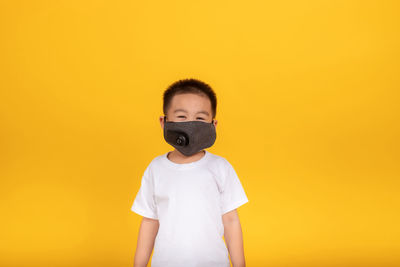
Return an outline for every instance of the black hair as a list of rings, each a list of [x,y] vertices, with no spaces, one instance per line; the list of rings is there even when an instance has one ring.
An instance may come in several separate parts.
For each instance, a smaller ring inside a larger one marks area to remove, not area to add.
[[[165,115],[166,115],[173,97],[178,94],[191,93],[197,94],[202,96],[206,96],[210,99],[212,111],[212,118],[214,119],[216,115],[216,111],[217,101],[216,95],[211,86],[204,82],[193,78],[183,79],[177,81],[173,83],[164,91],[163,98],[163,111]]]

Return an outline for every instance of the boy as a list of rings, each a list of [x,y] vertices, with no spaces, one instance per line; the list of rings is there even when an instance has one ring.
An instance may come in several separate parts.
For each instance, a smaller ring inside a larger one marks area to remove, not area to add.
[[[234,267],[241,267],[245,266],[241,226],[236,209],[249,201],[234,169],[226,159],[204,150],[214,144],[216,137],[215,128],[218,122],[214,119],[216,115],[216,95],[209,85],[196,79],[184,79],[176,82],[168,87],[163,96],[163,111],[165,115],[160,117],[160,123],[163,130],[165,141],[174,147],[174,150],[154,158],[147,167],[143,175],[140,188],[133,203],[131,210],[143,217],[140,228],[134,262],[134,267],[146,267],[154,245],[154,250],[151,267],[230,267],[229,255]],[[225,236],[226,246],[223,240]]]

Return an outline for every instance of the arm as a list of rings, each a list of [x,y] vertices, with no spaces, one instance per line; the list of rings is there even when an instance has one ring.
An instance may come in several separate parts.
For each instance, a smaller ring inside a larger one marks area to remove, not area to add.
[[[158,231],[159,225],[159,221],[151,218],[143,217],[141,223],[138,236],[137,248],[136,249],[134,261],[134,267],[146,267],[147,265],[153,249],[156,236]]]
[[[224,226],[224,236],[230,256],[232,263],[233,267],[245,267],[245,261],[243,245],[242,231],[240,221],[236,209],[233,210],[222,215],[222,218]]]

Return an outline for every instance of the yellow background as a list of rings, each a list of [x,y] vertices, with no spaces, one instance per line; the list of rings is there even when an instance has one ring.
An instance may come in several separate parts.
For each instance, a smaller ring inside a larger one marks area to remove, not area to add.
[[[215,89],[218,99],[217,121],[217,141],[209,151],[228,159],[237,172],[249,199],[248,203],[238,209],[243,231],[247,267],[400,266],[400,171],[399,140],[400,30],[399,1],[161,1],[5,1],[0,2],[0,72],[0,211],[0,266],[132,266],[141,217],[130,211],[145,168],[154,157],[172,149],[163,138],[158,116],[162,115],[162,91],[177,79],[192,77],[206,81]]]

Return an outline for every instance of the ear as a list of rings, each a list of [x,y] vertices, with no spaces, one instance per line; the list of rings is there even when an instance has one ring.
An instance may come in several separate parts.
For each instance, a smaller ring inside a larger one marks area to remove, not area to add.
[[[214,125],[216,128],[218,121],[214,119]]]
[[[162,130],[164,127],[164,116],[160,116],[159,119]]]

